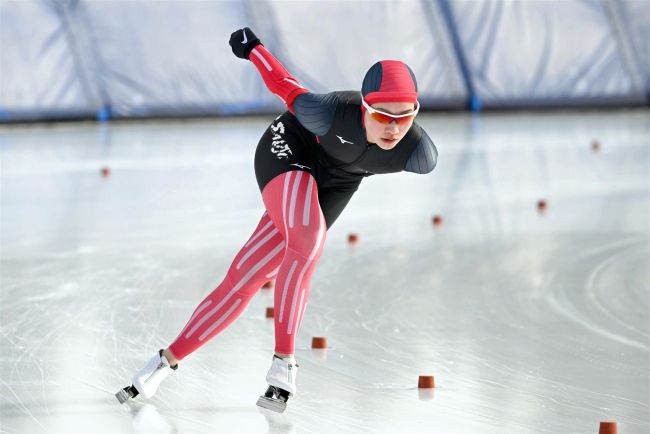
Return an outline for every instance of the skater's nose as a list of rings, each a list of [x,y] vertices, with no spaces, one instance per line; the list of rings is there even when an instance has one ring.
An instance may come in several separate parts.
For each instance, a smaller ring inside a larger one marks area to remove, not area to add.
[[[386,126],[385,131],[387,133],[393,135],[397,135],[399,132],[399,126],[396,121],[392,121],[391,123]]]

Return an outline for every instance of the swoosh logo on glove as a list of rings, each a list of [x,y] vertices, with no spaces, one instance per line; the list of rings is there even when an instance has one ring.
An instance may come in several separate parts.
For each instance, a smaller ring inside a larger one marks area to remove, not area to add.
[[[242,44],[246,44],[247,42],[247,36],[245,32],[245,30],[243,30],[244,38],[242,42]]]

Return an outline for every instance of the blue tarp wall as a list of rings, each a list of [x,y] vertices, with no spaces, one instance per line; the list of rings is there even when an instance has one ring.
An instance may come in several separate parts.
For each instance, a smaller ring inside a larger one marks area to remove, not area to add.
[[[648,105],[650,98],[650,0],[378,0],[368,1],[164,0],[0,0],[0,122],[87,117],[101,119],[133,117],[211,115],[275,112],[282,109],[281,101],[268,92],[253,65],[232,55],[228,42],[230,32],[248,25],[297,79],[314,92],[359,89],[366,70],[377,60],[395,58],[409,63],[418,78],[422,106],[430,108],[465,108],[621,105]]]

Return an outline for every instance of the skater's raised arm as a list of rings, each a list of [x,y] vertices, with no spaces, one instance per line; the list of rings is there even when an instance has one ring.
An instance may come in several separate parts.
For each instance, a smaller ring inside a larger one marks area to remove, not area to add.
[[[331,127],[339,100],[337,94],[333,92],[326,94],[317,94],[311,93],[294,78],[283,66],[263,45],[249,27],[235,31],[232,35],[229,42],[235,55],[243,59],[248,59],[256,66],[269,90],[280,97],[286,104],[290,112],[294,114],[302,125],[316,135],[324,135]]]
[[[246,27],[232,33],[229,42],[233,52],[237,57],[250,60],[256,67],[260,73],[268,89],[283,100],[293,114],[293,102],[298,95],[309,92],[302,86],[262,44],[259,39],[250,28]]]

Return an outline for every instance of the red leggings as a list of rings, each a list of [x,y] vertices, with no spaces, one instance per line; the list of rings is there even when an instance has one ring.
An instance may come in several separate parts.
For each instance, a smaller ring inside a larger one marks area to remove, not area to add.
[[[275,177],[263,188],[262,195],[266,210],[253,234],[235,258],[222,282],[200,303],[181,332],[169,347],[176,358],[181,360],[226,328],[241,314],[251,299],[265,282],[277,276],[274,295],[275,327],[275,352],[294,354],[295,338],[303,317],[308,297],[312,273],[322,251],[326,236],[327,226],[319,204],[316,180],[306,171],[290,171]]]

